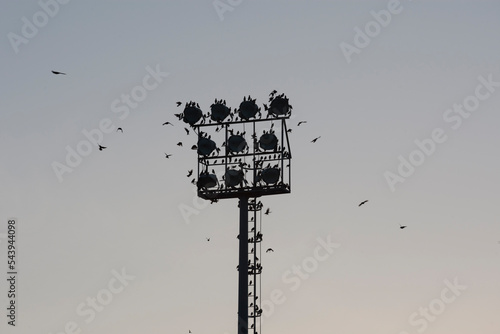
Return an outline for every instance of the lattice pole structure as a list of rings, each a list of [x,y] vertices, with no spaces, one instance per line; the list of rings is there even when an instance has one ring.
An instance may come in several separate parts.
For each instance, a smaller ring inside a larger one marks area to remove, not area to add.
[[[261,319],[262,311],[259,298],[261,286],[261,243],[262,239],[261,226],[261,216],[262,204],[257,198],[268,195],[291,193],[291,153],[286,122],[290,117],[292,108],[284,94],[279,95],[274,91],[270,94],[269,108],[264,104],[268,113],[264,118],[254,99],[245,97],[238,108],[231,112],[224,100],[216,100],[211,106],[211,112],[204,115],[197,103],[187,102],[183,113],[177,116],[191,126],[198,137],[196,148],[198,155],[198,196],[212,202],[227,198],[239,198],[239,222],[238,307],[238,334],[248,334],[249,329],[255,334],[261,333]],[[212,129],[216,130],[208,133]]]

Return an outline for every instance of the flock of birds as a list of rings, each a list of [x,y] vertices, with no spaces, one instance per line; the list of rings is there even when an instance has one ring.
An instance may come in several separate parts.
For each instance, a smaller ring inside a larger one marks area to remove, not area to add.
[[[68,75],[64,72],[56,71],[55,69],[50,72],[56,75]],[[271,101],[273,97],[277,94],[277,90],[273,90],[269,95]],[[168,120],[161,125],[165,126],[168,125],[173,126],[175,125]],[[317,136],[319,137],[314,138],[309,142],[316,143],[322,136]],[[98,144],[99,151],[102,151],[108,147]],[[174,155],[171,153],[164,153],[166,159],[168,159]],[[297,127],[308,122],[307,121],[303,120],[297,123]],[[183,142],[181,141],[176,143],[176,145],[183,148]],[[183,104],[181,101],[177,101],[175,106],[179,107]],[[118,127],[116,131],[123,133],[123,127]],[[188,128],[184,127],[186,134],[189,135],[190,131]],[[177,118],[182,119],[181,114],[174,114]],[[194,145],[190,149],[196,150],[198,146]],[[186,106],[193,104],[193,102],[185,103]],[[263,104],[266,110],[268,110],[268,106],[265,104]],[[194,103],[195,106],[199,108],[199,105],[196,103]],[[191,178],[192,172],[187,174]],[[292,132],[292,129],[289,129],[288,132]],[[193,180],[191,183],[196,184]],[[223,101],[225,105],[225,100],[220,100]]]
[[[56,71],[57,70],[50,71],[55,75],[68,75],[64,72]],[[277,90],[273,90],[269,95],[271,101],[273,97],[277,94]],[[163,127],[168,125],[173,126],[175,125],[169,121],[167,121],[162,124]],[[322,137],[320,136],[314,138],[309,142],[315,143]],[[98,144],[99,151],[102,151],[108,147]],[[187,176],[189,179],[193,174],[193,169],[188,171]],[[303,124],[307,123],[306,119],[297,123],[297,127]],[[364,200],[357,205],[360,207],[368,202],[368,200]],[[167,160],[174,154],[164,153]],[[179,107],[183,104],[181,101],[177,101],[175,106]],[[268,216],[271,212],[268,207],[264,214]],[[123,127],[118,127],[116,131],[123,133]],[[190,134],[190,130],[186,128],[183,128],[188,136]],[[184,143],[179,142],[175,145],[182,147]],[[401,230],[408,226],[399,224]],[[198,146],[194,145],[190,149],[196,150]],[[194,178],[190,183],[196,184],[196,180]],[[264,104],[264,109],[268,110],[267,104]],[[266,252],[274,251],[270,247]],[[179,114],[173,114],[180,119]],[[194,102],[186,103],[186,107],[189,103],[190,104]],[[195,104],[198,108],[199,108],[199,104]],[[292,128],[287,131],[292,132]],[[210,238],[207,238],[207,241],[210,241]],[[225,100],[222,100],[224,103],[225,105]]]
[[[66,73],[58,71],[52,70],[51,72],[55,75],[67,75]],[[191,178],[193,174],[193,169],[189,169],[187,173],[186,177]],[[174,124],[169,121],[167,121],[162,124],[162,126],[174,126]],[[310,141],[312,143],[316,143],[322,136],[318,136]],[[99,144],[98,147],[99,151],[102,151],[108,147]],[[277,92],[278,91],[274,90],[270,93],[270,101]],[[263,214],[268,215],[273,212],[271,212],[270,208],[267,208]],[[368,200],[364,200],[357,205],[360,207],[368,202]],[[297,127],[303,124],[307,123],[307,121],[303,120],[297,123]],[[274,252],[273,248],[267,248],[265,252],[267,253]],[[165,153],[165,159],[169,159],[173,154]],[[186,135],[190,135],[190,129],[184,128]],[[123,133],[123,127],[118,127],[116,131]],[[179,107],[184,103],[177,101],[175,106]],[[183,148],[183,143],[179,141],[176,145]],[[399,224],[400,229],[404,229],[408,226]],[[190,149],[196,150],[198,146],[194,145]],[[196,184],[196,180],[194,178],[190,183]],[[210,242],[211,238],[206,236],[206,241]],[[266,104],[264,104],[266,111],[268,108]],[[287,131],[292,133],[292,128]],[[176,116],[179,118],[179,114],[173,114]],[[187,333],[192,334],[191,329]],[[186,107],[188,104],[186,102]],[[197,104],[195,105],[199,108]]]

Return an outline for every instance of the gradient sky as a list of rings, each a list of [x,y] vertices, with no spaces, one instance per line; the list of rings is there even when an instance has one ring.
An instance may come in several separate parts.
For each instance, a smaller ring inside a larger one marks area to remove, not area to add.
[[[293,158],[292,193],[261,199],[273,212],[263,219],[264,248],[272,247],[276,252],[263,255],[262,300],[271,300],[272,290],[283,296],[264,312],[263,333],[426,334],[497,334],[500,330],[500,219],[498,215],[500,94],[500,3],[496,1],[361,1],[232,1],[74,0],[58,6],[57,13],[47,16],[38,1],[2,1],[0,13],[1,49],[0,150],[0,279],[1,333],[40,334],[73,333],[141,333],[219,334],[236,333],[238,201],[227,199],[211,206],[195,196],[195,191],[185,174],[196,165],[196,156],[188,147],[196,142],[175,118],[175,101],[197,101],[205,112],[215,98],[225,99],[233,109],[249,94],[263,104],[273,89],[287,94],[293,107],[291,143]],[[18,291],[16,328],[7,325],[6,228],[10,216],[18,219]],[[114,130],[103,134],[102,143],[109,148],[101,152],[95,148],[59,180],[53,168],[54,163],[65,164],[68,146],[73,149],[106,118]],[[401,159],[422,158],[415,140],[428,143],[436,130],[441,140],[412,172],[391,188],[386,179],[387,172],[397,174]],[[120,98],[141,86],[150,68],[167,73],[128,114]],[[314,257],[320,238],[341,245],[320,261]],[[94,317],[87,300],[112,296]],[[453,106],[480,101],[465,118],[453,110]],[[374,13],[386,13],[389,8],[395,11],[383,26],[375,22]],[[341,45],[357,46],[357,52],[345,57]],[[35,19],[41,24],[36,33],[23,26]],[[113,278],[122,270],[131,277],[123,284]],[[292,268],[305,265],[310,272],[299,277]],[[463,288],[455,296],[447,286],[455,281]],[[363,46],[358,32],[373,28]],[[186,218],[180,212],[187,208],[193,213]],[[52,75],[51,70],[66,72],[66,76]],[[166,120],[175,123],[174,127],[161,126]],[[216,4],[229,10],[218,13]],[[483,80],[495,82],[487,89]],[[183,140],[184,149],[174,145]]]

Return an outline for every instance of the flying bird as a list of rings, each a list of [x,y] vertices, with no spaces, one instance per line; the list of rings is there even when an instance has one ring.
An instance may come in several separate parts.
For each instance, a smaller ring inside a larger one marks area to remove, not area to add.
[[[192,169],[188,171],[187,177],[191,177],[193,173],[193,169]]]
[[[298,126],[299,126],[304,123],[307,123],[307,121],[299,121],[297,125]]]
[[[167,158],[167,159],[171,156],[173,155],[171,154],[169,154],[165,153],[165,158]]]
[[[123,133],[123,130],[120,126],[118,129],[117,127],[117,132],[120,131]]]
[[[178,142],[177,145],[177,146],[181,146],[182,147],[183,146],[182,142]]]
[[[275,251],[271,248],[268,248],[266,251],[266,253],[270,252],[274,252]]]
[[[178,101],[179,102],[176,102],[177,107],[178,107],[183,104],[181,103],[183,102]]]
[[[99,150],[102,151],[102,150],[108,148],[103,146],[102,147],[99,143]]]
[[[321,138],[321,136],[314,138],[311,142],[311,143],[315,143],[317,140]]]
[[[189,134],[189,129],[185,128],[184,129],[186,132],[188,136]]]
[[[168,122],[166,122],[162,124],[163,126],[166,125],[172,125],[173,127],[173,124],[167,121]]]
[[[403,229],[407,227],[408,226],[404,226],[400,224],[400,229]]]
[[[207,242],[211,241],[210,240],[210,238],[206,238]]]
[[[52,70],[51,72],[56,75],[66,75],[66,73],[56,71]]]
[[[361,202],[358,206],[362,206],[364,204],[368,202],[368,200],[365,200]]]
[[[269,215],[271,213],[270,208],[267,208],[265,212],[265,215]]]

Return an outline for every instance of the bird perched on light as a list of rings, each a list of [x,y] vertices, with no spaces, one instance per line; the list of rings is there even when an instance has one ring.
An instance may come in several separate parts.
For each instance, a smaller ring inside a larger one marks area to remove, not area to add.
[[[172,125],[173,127],[173,124],[167,121],[168,122],[166,122],[162,124],[163,126],[166,125]]]
[[[171,154],[169,154],[165,153],[165,158],[167,158],[167,159],[171,156],[173,155]]]
[[[268,248],[266,251],[266,253],[270,252],[274,252],[275,251],[271,248]]]
[[[364,204],[368,202],[368,200],[365,200],[361,202],[358,206],[362,206]]]
[[[404,226],[400,224],[400,229],[403,229],[407,227],[408,226]]]
[[[117,132],[120,131],[123,133],[123,130],[120,126],[118,129],[117,127]]]
[[[311,143],[315,143],[317,140],[321,138],[321,136],[314,138],[311,142]]]
[[[52,70],[51,72],[56,75],[66,75],[66,73],[56,71]]]
[[[99,144],[98,147],[99,145],[99,150],[102,151],[102,150],[108,148],[106,147],[105,147]]]

